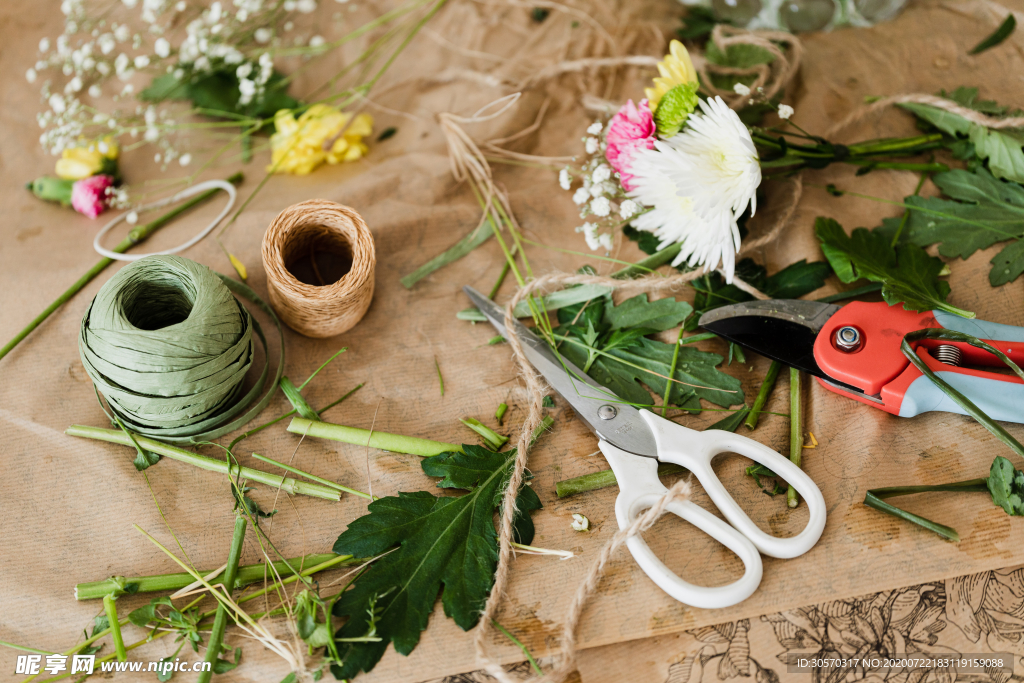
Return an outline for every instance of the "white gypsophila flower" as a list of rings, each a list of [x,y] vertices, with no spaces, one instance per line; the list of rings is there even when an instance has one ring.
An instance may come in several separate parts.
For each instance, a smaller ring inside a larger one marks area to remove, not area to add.
[[[631,170],[634,189],[627,195],[652,209],[634,221],[636,227],[653,232],[662,239],[661,248],[675,242],[682,242],[682,249],[673,264],[687,260],[691,266],[704,265],[710,269],[722,267],[728,284],[732,282],[736,252],[741,246],[737,221],[749,204],[752,216],[756,208],[756,190],[761,181],[761,171],[756,150],[748,131],[735,112],[719,97],[700,102],[701,113],[694,113],[688,118],[686,130],[669,139],[656,141],[654,149],[637,151]]]
[[[271,29],[264,27],[257,29],[254,33],[254,37],[257,42],[261,44],[269,43],[273,36],[273,32]]]
[[[37,79],[37,73],[35,69],[29,68],[26,72],[25,77],[28,83],[34,83]]]
[[[733,91],[737,94],[742,96],[746,96],[750,95],[750,88],[746,85],[742,83],[738,82],[733,85]]]
[[[627,199],[620,204],[620,216],[624,219],[628,219],[637,214],[639,210],[638,204],[634,201],[630,199]]]
[[[129,224],[133,225],[137,223],[138,219],[138,214],[136,211],[132,211],[125,217],[125,221]]]
[[[186,153],[181,155],[179,159],[179,164],[183,167],[188,166],[192,159],[190,153]]]
[[[316,0],[299,0],[296,4],[296,8],[299,12],[308,14],[313,12],[317,9],[317,4]]]
[[[571,525],[572,529],[578,532],[582,532],[588,530],[589,526],[589,521],[587,517],[581,514],[573,514]]]
[[[312,48],[316,48],[320,47],[324,45],[326,41],[323,36],[318,35],[314,35],[309,41],[308,45]]]
[[[588,137],[585,142],[585,149],[587,154],[594,154],[598,151],[599,145],[599,140],[594,137]]]
[[[253,66],[251,62],[246,62],[236,67],[236,78],[243,79],[249,77],[253,70]]]
[[[89,87],[88,92],[89,95],[94,98],[99,98],[102,94],[102,89],[98,84],[94,84]]]
[[[154,44],[154,52],[161,58],[165,58],[170,55],[171,47],[170,43],[166,38],[160,37]]]
[[[590,198],[590,193],[588,189],[584,187],[579,187],[576,191],[573,196],[573,202],[577,205],[582,205],[587,202]]]
[[[599,237],[597,234],[597,225],[587,222],[579,229],[583,232],[588,248],[595,251],[601,248]]]
[[[38,48],[40,52],[44,53],[48,51],[50,47],[50,42],[48,38],[44,37],[39,42]]]
[[[602,196],[596,198],[591,202],[590,207],[591,212],[600,217],[605,217],[609,215],[611,210],[610,200],[606,197]]]
[[[149,66],[150,62],[150,58],[146,55],[137,55],[134,60],[134,64],[136,69],[143,69]]]
[[[780,104],[778,108],[778,114],[779,118],[785,120],[790,118],[794,113],[793,107],[784,104]]]
[[[129,27],[125,24],[115,25],[113,34],[116,41],[122,43],[128,41],[131,36]]]
[[[601,183],[611,178],[611,168],[605,164],[601,164],[592,172],[592,181],[595,183]]]
[[[596,121],[588,127],[586,131],[589,135],[599,135],[603,129],[603,125],[600,121]]]
[[[569,173],[568,169],[562,168],[559,174],[559,181],[560,187],[564,190],[569,190],[571,187],[571,177]]]
[[[612,234],[608,233],[604,233],[599,236],[599,245],[607,251],[609,251],[613,248],[614,244],[613,238]]]

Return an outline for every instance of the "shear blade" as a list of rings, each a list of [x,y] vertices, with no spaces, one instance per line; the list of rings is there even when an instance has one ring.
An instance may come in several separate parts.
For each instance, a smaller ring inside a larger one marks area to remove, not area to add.
[[[832,380],[819,366],[814,357],[813,349],[816,337],[828,319],[840,308],[836,305],[802,300],[766,300],[735,304],[716,308],[704,314],[698,323],[701,327],[723,338],[771,359],[824,379]]]

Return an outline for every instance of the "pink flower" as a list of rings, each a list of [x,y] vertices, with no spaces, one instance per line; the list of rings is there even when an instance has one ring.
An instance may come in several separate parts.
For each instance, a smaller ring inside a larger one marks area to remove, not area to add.
[[[638,107],[630,100],[612,118],[607,135],[606,160],[619,173],[622,186],[628,191],[632,189],[632,175],[630,171],[635,153],[640,149],[653,149],[655,140],[656,126],[647,99],[642,99]]]
[[[107,207],[107,188],[113,184],[113,177],[106,175],[95,175],[75,182],[72,187],[71,204],[75,210],[93,219],[99,216]]]

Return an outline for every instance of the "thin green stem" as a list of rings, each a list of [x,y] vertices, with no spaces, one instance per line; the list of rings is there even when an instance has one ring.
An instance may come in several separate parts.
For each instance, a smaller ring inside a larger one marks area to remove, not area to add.
[[[698,334],[676,340],[678,345],[682,345],[696,343],[718,338],[717,334],[711,333],[702,333]]]
[[[306,478],[326,486],[348,493],[372,500],[373,498],[368,494],[314,475],[299,469],[253,452],[251,456],[259,460],[271,464],[292,473]]]
[[[102,258],[23,329],[16,336],[0,349],[0,360],[6,355],[55,311],[74,296],[115,260],[108,258]],[[219,190],[211,189],[185,201],[155,220],[134,229],[117,245],[110,250],[116,253],[124,253],[134,246],[144,241],[154,233],[175,218],[196,206],[212,198]],[[241,183],[244,177],[242,173],[236,173],[226,180],[236,185]]]
[[[759,415],[767,401],[776,383],[777,377],[781,368],[781,364],[777,361],[772,361],[760,388],[751,410],[745,421],[745,425],[752,430],[756,428],[759,419]]]
[[[248,437],[265,429],[281,421],[290,416],[295,415],[298,409],[294,409],[272,420],[246,432],[233,440],[228,447],[228,451],[233,451],[234,447],[241,441]],[[358,390],[365,385],[361,383],[335,401],[329,404],[320,410],[316,411],[319,416],[328,410],[344,401]]]
[[[115,649],[116,654],[118,661],[122,662],[126,661],[127,656],[119,621],[115,602],[116,598],[115,594],[111,593],[103,596],[103,606],[109,623],[111,628],[111,634]]]
[[[543,675],[543,671],[524,644],[520,641],[499,623],[496,620],[492,619],[492,624],[499,630],[523,652],[535,672],[539,675]]]
[[[229,600],[234,590],[239,561],[244,542],[248,521],[243,514],[236,513],[233,535],[223,579],[225,593]],[[222,648],[223,640],[228,618],[227,609],[224,604],[219,604],[217,610],[213,626],[207,645],[207,651],[204,661],[211,664],[211,668],[200,673],[197,679],[197,683],[209,683],[212,676],[212,667],[218,661]]]
[[[674,348],[669,373],[669,377],[674,377],[678,362],[679,353],[683,337],[683,333],[685,328],[685,320],[680,328]],[[663,401],[661,414],[664,418],[667,413],[671,391],[673,387],[672,383],[666,381],[666,386],[663,397]]]
[[[910,211],[906,210],[901,218],[901,220],[893,236],[890,247],[895,248],[899,240],[899,238],[908,221],[910,215]],[[913,193],[914,196],[918,196],[925,182],[929,176],[928,173],[922,173]]]
[[[313,483],[300,481],[275,475],[251,468],[234,465],[229,466],[226,462],[187,451],[153,439],[136,435],[135,439],[141,447],[148,451],[210,471],[237,476],[270,486],[278,487],[288,493],[306,495],[336,501],[340,500],[340,493],[336,489]],[[68,435],[130,446],[132,442],[129,436],[120,431],[80,425],[72,425],[64,432]]]
[[[801,467],[803,441],[802,440],[801,391],[801,378],[800,371],[795,368],[790,368],[790,452],[789,459],[796,467]],[[795,488],[790,484],[787,491],[787,501],[788,507],[793,508],[797,507],[799,503],[799,497]]]

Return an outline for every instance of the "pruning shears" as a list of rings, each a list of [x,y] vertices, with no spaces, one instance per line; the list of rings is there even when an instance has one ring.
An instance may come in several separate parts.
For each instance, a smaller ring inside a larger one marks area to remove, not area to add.
[[[903,418],[933,411],[968,414],[906,358],[900,347],[906,334],[923,329],[943,329],[979,337],[1018,364],[1024,363],[1024,328],[965,318],[942,311],[913,312],[882,302],[855,302],[842,306],[802,300],[765,300],[724,306],[705,313],[699,321],[701,327],[727,340],[816,377],[824,388]],[[961,365],[1002,366],[999,357],[967,343],[925,338],[910,345],[921,360],[933,372],[994,419],[1024,424],[1024,382],[1016,376],[969,368]]]
[[[695,431],[627,403],[565,359],[558,357],[543,340],[516,321],[514,326],[526,357],[553,389],[566,400],[599,440],[599,447],[614,472],[620,491],[614,506],[619,529],[628,528],[638,516],[658,502],[667,491],[657,475],[658,462],[676,463],[689,470],[724,516],[726,522],[689,500],[670,502],[666,509],[695,526],[736,554],[744,564],[744,575],[732,584],[716,587],[704,587],[691,584],[675,574],[654,554],[640,535],[629,537],[626,545],[641,568],[661,589],[680,602],[702,608],[723,608],[743,601],[757,589],[763,573],[760,553],[777,558],[792,558],[804,554],[818,541],[825,525],[826,511],[822,494],[810,478],[786,458],[754,440],[722,430]],[[810,518],[804,530],[793,537],[781,538],[764,533],[739,506],[711,468],[713,458],[724,451],[740,454],[764,465],[791,484],[805,498]],[[502,336],[508,337],[503,309],[471,287],[462,288]]]

